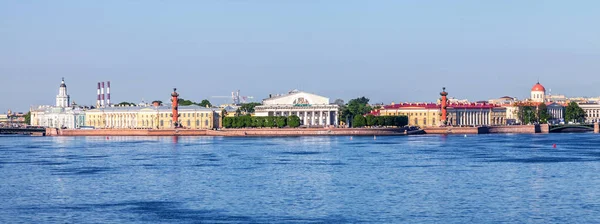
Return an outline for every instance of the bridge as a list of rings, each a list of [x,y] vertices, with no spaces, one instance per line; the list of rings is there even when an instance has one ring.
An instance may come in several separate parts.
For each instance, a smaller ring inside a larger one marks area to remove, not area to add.
[[[42,127],[29,127],[25,128],[17,127],[3,127],[1,128],[0,129],[0,134],[12,134],[31,135],[38,135],[45,136],[46,134],[46,129]]]
[[[594,124],[565,124],[563,125],[550,125],[549,130],[550,133],[569,132],[588,132],[595,131],[594,126]]]

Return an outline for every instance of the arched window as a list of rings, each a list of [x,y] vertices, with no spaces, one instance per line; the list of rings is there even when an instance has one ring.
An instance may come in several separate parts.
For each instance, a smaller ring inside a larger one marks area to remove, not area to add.
[[[208,127],[209,123],[208,119],[206,120],[205,121],[205,127]]]
[[[196,120],[196,126],[199,127],[200,125],[200,120]]]
[[[191,122],[188,118],[187,123],[188,128],[190,125],[191,127]]]
[[[418,125],[418,118],[414,118],[414,125]]]
[[[432,125],[435,125],[436,121],[435,123],[436,119],[434,118],[432,118],[432,123],[431,121]]]
[[[427,118],[423,118],[423,125],[426,125],[427,124],[426,119]]]
[[[162,119],[160,122],[160,126],[163,127],[164,127],[164,121]]]

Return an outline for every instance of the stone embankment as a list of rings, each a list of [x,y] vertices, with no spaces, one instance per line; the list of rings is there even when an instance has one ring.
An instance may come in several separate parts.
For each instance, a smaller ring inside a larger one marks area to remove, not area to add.
[[[284,129],[235,129],[213,130],[170,129],[153,130],[149,129],[99,129],[83,130],[77,129],[49,130],[49,136],[138,136],[313,136],[336,135],[356,136],[387,135],[397,135],[422,134],[422,130],[410,131],[403,128],[286,128]]]
[[[542,125],[527,125],[505,126],[476,127],[438,127],[424,128],[423,131],[427,134],[485,134],[492,133],[490,134],[507,133],[522,134],[545,133],[549,133],[549,127],[546,123]]]
[[[163,129],[159,130],[145,129],[92,129],[88,130],[74,129],[61,129],[56,132],[56,135],[63,136],[202,136],[206,135],[207,130],[176,129]]]

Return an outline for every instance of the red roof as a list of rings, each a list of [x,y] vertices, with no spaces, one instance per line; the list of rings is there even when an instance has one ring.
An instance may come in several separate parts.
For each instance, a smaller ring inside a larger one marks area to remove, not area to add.
[[[545,92],[545,90],[544,86],[542,86],[539,82],[537,83],[533,86],[533,87],[531,91],[541,91]]]
[[[387,109],[398,109],[402,108],[407,109],[440,109],[441,105],[440,104],[430,103],[402,103],[404,104],[387,105],[382,108]],[[484,103],[460,103],[448,104],[447,107],[451,109],[489,109],[493,108],[500,107],[500,105],[490,104],[486,102]]]

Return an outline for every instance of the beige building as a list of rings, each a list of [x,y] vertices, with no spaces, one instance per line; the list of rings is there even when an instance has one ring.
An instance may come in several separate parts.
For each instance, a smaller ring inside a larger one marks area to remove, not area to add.
[[[166,129],[173,128],[172,117],[172,108],[169,106],[160,106],[156,107],[118,107],[100,108],[86,111],[86,125],[98,128],[125,129]],[[217,108],[208,108],[197,106],[178,106],[179,121],[184,128],[193,129],[211,129],[220,127],[220,110]]]
[[[506,108],[501,107],[489,104],[481,104],[469,103],[467,104],[450,104],[447,106],[448,118],[448,125],[453,126],[481,126],[504,125],[506,124]],[[433,127],[443,125],[440,121],[441,117],[441,105],[432,103],[404,103],[398,104],[387,105],[371,114],[382,116],[408,116],[409,126]]]

